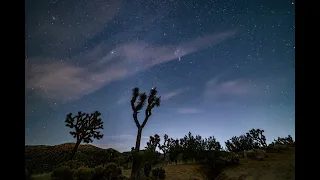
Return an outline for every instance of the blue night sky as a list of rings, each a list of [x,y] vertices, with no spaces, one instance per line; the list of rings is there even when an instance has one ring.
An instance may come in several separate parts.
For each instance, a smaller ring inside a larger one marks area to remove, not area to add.
[[[54,145],[74,141],[64,123],[66,114],[81,111],[87,112],[100,111],[104,122],[103,138],[92,143],[103,148],[111,147],[123,152],[134,146],[137,129],[133,120],[130,103],[132,87],[139,87],[142,92],[149,92],[152,87],[157,87],[162,99],[162,105],[155,109],[143,131],[142,147],[144,147],[148,137],[156,133],[162,136],[166,133],[172,138],[179,138],[190,132],[207,137],[213,135],[223,144],[229,138],[240,135],[253,128],[264,128],[268,143],[275,138],[295,134],[295,76],[294,9],[295,3],[291,0],[211,0],[139,0],[135,1],[123,0],[27,0],[26,5],[26,94],[25,145]]]

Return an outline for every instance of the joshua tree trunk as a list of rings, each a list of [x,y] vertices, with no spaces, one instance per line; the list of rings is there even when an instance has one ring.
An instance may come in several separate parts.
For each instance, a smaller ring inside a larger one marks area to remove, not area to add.
[[[138,180],[140,177],[140,168],[141,162],[139,154],[141,139],[142,132],[142,128],[138,128],[138,131],[137,136],[135,149],[134,154],[134,158],[132,166],[131,179],[134,180]]]
[[[135,149],[133,152],[133,157],[132,170],[130,178],[132,180],[139,180],[140,176],[140,171],[142,156],[139,154],[140,146],[142,131],[152,113],[152,109],[156,106],[160,106],[160,97],[156,97],[157,92],[156,88],[152,88],[150,92],[148,99],[146,93],[139,93],[139,88],[134,88],[133,91],[133,96],[131,101],[130,101],[133,112],[133,118],[138,130]],[[142,122],[141,126],[138,120],[138,114],[145,104],[146,102],[148,103],[147,107],[145,110],[145,117],[143,123]],[[138,98],[138,100],[137,104],[135,104],[137,100]]]
[[[75,148],[74,146],[70,159],[71,161],[74,157],[81,142],[82,141],[78,140],[75,145]]]

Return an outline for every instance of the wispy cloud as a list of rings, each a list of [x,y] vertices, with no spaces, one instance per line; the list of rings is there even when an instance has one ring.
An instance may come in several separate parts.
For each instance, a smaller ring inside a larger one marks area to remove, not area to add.
[[[91,72],[90,69],[77,67],[67,63],[59,62],[53,62],[51,63],[43,64],[32,67],[26,71],[27,73],[26,87],[30,90],[33,90],[43,97],[50,98],[57,100],[66,101],[71,101],[79,98],[84,95],[89,94],[102,87],[103,85],[122,78],[128,73],[125,68],[117,67],[113,68],[112,66],[105,67],[102,71]]]
[[[196,114],[201,113],[204,111],[201,109],[195,108],[191,108],[189,107],[187,108],[178,108],[177,111],[178,113],[183,114]]]
[[[217,77],[210,80],[206,83],[204,94],[206,98],[217,98],[217,97],[234,95],[238,96],[245,95],[252,92],[253,88],[252,90],[253,85],[249,83],[246,79],[235,79],[231,80],[223,81]]]
[[[162,96],[161,94],[161,100],[165,101],[169,100],[178,95],[182,93],[184,91],[181,89],[173,91],[163,94]]]
[[[131,99],[130,98],[129,96],[125,96],[121,97],[119,100],[118,98],[117,104],[120,104],[129,103]]]
[[[143,42],[129,43],[125,43],[116,47],[110,51],[106,51],[106,49],[110,49],[109,45],[101,44],[95,48],[80,57],[79,61],[86,61],[91,63],[85,67],[78,66],[68,63],[56,61],[41,64],[41,62],[48,62],[44,60],[53,58],[41,58],[37,60],[40,64],[36,66],[28,65],[27,76],[27,89],[36,91],[40,95],[47,98],[50,97],[57,100],[64,101],[71,101],[79,98],[105,86],[111,82],[119,80],[136,73],[159,64],[174,60],[185,55],[192,53],[210,45],[216,44],[235,34],[234,30],[225,32],[208,35],[191,40],[182,44],[174,45],[163,45],[161,46],[148,44]],[[27,62],[33,62],[32,59],[28,59]]]

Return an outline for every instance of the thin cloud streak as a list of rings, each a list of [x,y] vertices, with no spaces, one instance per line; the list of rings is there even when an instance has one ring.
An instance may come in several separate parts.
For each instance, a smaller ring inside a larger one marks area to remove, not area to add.
[[[201,109],[195,108],[191,108],[187,107],[189,108],[178,108],[177,111],[178,113],[183,114],[195,114],[201,113],[205,112]]]
[[[222,81],[218,78],[213,78],[206,83],[205,92],[204,90],[205,97],[216,98],[221,96],[236,95],[244,95],[248,93],[248,91],[251,91],[252,89],[250,84],[244,79],[237,79],[225,81]]]
[[[27,88],[30,90],[36,91],[40,96],[46,98],[50,97],[56,100],[65,102],[78,99],[95,91],[105,86],[114,81],[121,80],[126,77],[131,76],[141,71],[152,67],[159,64],[165,63],[169,61],[176,60],[181,57],[197,51],[205,47],[219,43],[228,38],[234,35],[234,31],[225,32],[206,36],[198,38],[177,46],[171,45],[156,46],[141,42],[137,43],[128,43],[118,46],[109,52],[103,54],[102,52],[107,46],[102,44],[91,51],[87,52],[89,59],[84,55],[82,61],[91,61],[90,65],[86,67],[79,67],[72,64],[64,63],[56,61],[39,65],[35,67],[29,66],[30,69],[26,70],[27,74]],[[28,59],[27,64],[33,61]],[[44,60],[38,59],[39,62],[44,62]],[[42,58],[45,59],[52,59],[50,58]]]
[[[183,92],[184,91],[180,89],[178,90],[166,93],[162,95],[161,96],[161,100],[166,101],[171,99],[176,96],[177,96]]]

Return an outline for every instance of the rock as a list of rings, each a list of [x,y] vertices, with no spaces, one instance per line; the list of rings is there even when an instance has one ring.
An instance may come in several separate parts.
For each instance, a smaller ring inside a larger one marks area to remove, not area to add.
[[[253,150],[245,151],[244,152],[244,156],[247,158],[255,159],[257,160],[261,160],[261,161],[268,157],[265,150],[261,149],[251,149]]]

